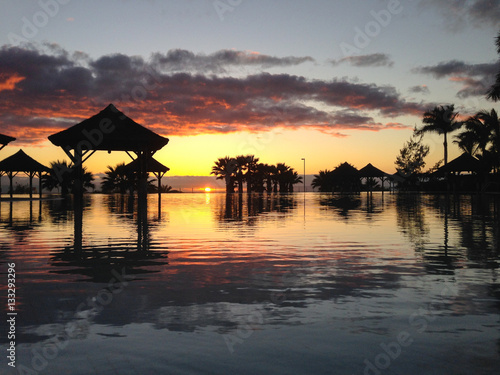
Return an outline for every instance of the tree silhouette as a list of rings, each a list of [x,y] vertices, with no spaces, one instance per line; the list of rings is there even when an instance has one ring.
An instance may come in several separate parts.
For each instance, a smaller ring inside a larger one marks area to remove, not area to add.
[[[454,111],[454,105],[438,106],[431,110],[424,113],[423,122],[424,126],[416,131],[416,135],[422,135],[428,132],[435,132],[439,134],[443,134],[444,138],[443,147],[444,145],[444,165],[446,165],[448,161],[448,149],[447,134],[452,132],[458,129],[462,126],[462,122],[455,121],[459,113]]]
[[[429,146],[422,144],[422,134],[415,130],[409,141],[406,142],[397,157],[395,163],[397,172],[406,179],[406,184],[412,186],[416,184],[419,174],[421,174],[425,164],[424,158],[429,154]]]
[[[474,116],[469,117],[464,123],[465,130],[456,136],[455,135],[456,140],[453,142],[458,144],[460,149],[472,156],[483,156],[490,140],[490,130],[486,124],[482,121],[479,113]]]
[[[496,111],[493,109],[489,112],[484,110],[479,112],[465,121],[465,131],[456,136],[457,140],[455,141],[461,149],[470,154],[479,158],[484,163],[487,170],[493,169],[496,173],[498,171],[500,162],[500,120]]]
[[[258,169],[257,169],[259,158],[257,158],[253,155],[248,155],[244,157],[245,163],[246,173],[244,177],[245,180],[247,184],[247,193],[250,193],[252,191],[254,180],[254,176],[258,173]]]
[[[129,190],[133,190],[135,184],[134,175],[133,171],[127,170],[125,163],[120,163],[113,167],[108,165],[105,174],[101,183],[101,190],[104,192],[118,192],[124,194]]]
[[[278,192],[278,185],[280,192],[284,193],[289,192],[293,192],[293,185],[302,182],[302,179],[294,169],[283,163],[279,163],[276,165],[271,165],[264,163],[258,163],[259,159],[253,155],[241,155],[234,158],[226,156],[217,160],[212,168],[211,174],[215,175],[217,179],[224,179],[226,182],[226,193],[234,193],[234,183],[237,182],[239,195],[243,193],[243,186],[245,182],[247,186],[247,194],[253,191],[260,192]]]
[[[319,174],[315,175],[311,184],[312,188],[318,188],[320,192],[332,192],[334,188],[334,184],[332,172],[331,170],[324,170],[319,172]]]
[[[487,98],[496,101],[500,100],[500,71],[499,71],[496,76],[496,80],[494,84],[492,86],[487,93]],[[500,54],[500,31],[495,42],[497,49],[497,53]]]
[[[54,189],[60,189],[61,195],[67,195],[72,191],[75,178],[75,172],[73,167],[69,166],[67,162],[58,160],[50,163],[51,171],[42,177],[42,187],[50,191]],[[91,172],[87,171],[86,167],[82,167],[82,181],[84,189],[95,189],[94,181],[94,177]]]
[[[227,156],[217,160],[212,168],[211,174],[215,175],[216,179],[225,180],[226,188],[226,193],[234,193],[234,185],[237,167],[237,163],[235,159],[231,157]]]

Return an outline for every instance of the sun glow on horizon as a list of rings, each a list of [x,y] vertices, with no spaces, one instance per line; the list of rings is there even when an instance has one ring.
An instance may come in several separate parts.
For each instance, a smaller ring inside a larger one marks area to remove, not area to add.
[[[212,191],[213,190],[209,187],[205,187],[204,190],[207,194],[208,193]]]

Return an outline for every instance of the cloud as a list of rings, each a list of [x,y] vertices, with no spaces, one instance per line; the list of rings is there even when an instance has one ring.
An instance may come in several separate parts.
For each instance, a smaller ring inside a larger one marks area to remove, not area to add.
[[[348,63],[353,66],[358,67],[382,67],[380,66],[392,67],[394,64],[389,55],[381,53],[376,53],[372,54],[355,56],[351,56],[345,57],[339,60],[331,60],[332,65],[338,65],[342,63]]]
[[[418,67],[412,70],[413,73],[425,74],[430,75],[437,79],[447,78],[451,81],[460,83],[462,87],[457,93],[458,98],[465,98],[473,96],[484,96],[495,80],[495,76],[500,69],[500,62],[491,63],[471,64],[456,60],[450,60],[452,61],[442,62],[435,65],[429,66]]]
[[[221,73],[226,72],[228,68],[242,66],[258,66],[263,68],[293,66],[308,62],[314,62],[313,58],[308,56],[304,57],[296,57],[292,56],[284,57],[276,57],[247,51],[223,50],[207,55],[203,54],[196,54],[190,51],[179,49],[174,49],[165,53],[156,53],[152,55],[152,63],[155,68],[164,72],[185,71],[194,71],[206,73],[210,72]]]
[[[241,77],[210,75],[190,71],[174,72],[158,69],[158,58],[147,61],[140,57],[120,54],[108,55],[93,59],[81,52],[74,55],[59,49],[45,50],[5,46],[0,49],[0,125],[5,132],[17,137],[20,142],[39,143],[46,141],[48,135],[77,123],[101,110],[111,102],[136,121],[163,135],[188,135],[212,133],[226,133],[242,131],[257,132],[280,128],[296,129],[305,127],[340,136],[348,129],[377,130],[400,128],[373,120],[376,116],[395,117],[405,115],[420,115],[430,104],[406,101],[394,87],[355,82],[346,79],[312,80],[297,75],[261,73]],[[225,50],[211,55],[221,66],[250,63],[251,57],[246,52],[236,57],[228,57]],[[254,64],[294,64],[299,62],[293,58],[258,58]],[[186,61],[181,56],[178,61]]]
[[[426,95],[430,94],[430,91],[427,85],[416,85],[418,86],[413,86],[409,88],[409,92],[414,93],[418,93]]]
[[[458,31],[468,25],[471,25],[478,28],[486,26],[496,28],[500,27],[500,2],[496,0],[444,0],[440,1],[430,0],[420,0],[419,5],[424,9],[429,9],[433,12],[436,8],[443,17],[445,26],[452,31]]]

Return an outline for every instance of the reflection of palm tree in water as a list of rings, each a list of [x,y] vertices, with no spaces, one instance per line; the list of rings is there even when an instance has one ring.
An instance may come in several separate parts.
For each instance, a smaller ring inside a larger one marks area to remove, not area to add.
[[[398,227],[403,234],[415,247],[416,251],[423,251],[430,231],[429,225],[426,222],[425,215],[421,200],[421,195],[418,194],[414,195],[406,195],[402,194],[397,196],[396,200],[397,220]]]
[[[321,198],[319,202],[321,206],[329,207],[333,207],[337,209],[338,214],[347,220],[350,215],[349,211],[358,209],[361,205],[361,201],[358,196],[348,195],[333,196],[329,195],[329,196]]]
[[[241,221],[246,220],[250,223],[254,223],[256,218],[265,213],[276,212],[286,214],[297,206],[296,198],[292,195],[270,194],[248,194],[246,199],[241,196],[235,196],[231,194],[226,194],[224,201],[221,199],[218,204],[218,217],[219,221]],[[244,203],[246,201],[246,206]]]

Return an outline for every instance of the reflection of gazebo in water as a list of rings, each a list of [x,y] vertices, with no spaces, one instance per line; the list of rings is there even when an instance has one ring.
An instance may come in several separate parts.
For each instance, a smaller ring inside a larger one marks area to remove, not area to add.
[[[383,192],[384,185],[384,181],[388,176],[388,174],[377,168],[370,163],[364,167],[359,170],[360,179],[361,178],[365,178],[367,186],[370,179],[376,178],[380,179],[381,183],[382,190]],[[369,190],[371,191],[372,187],[370,186]]]
[[[23,242],[26,236],[28,236],[30,230],[40,225],[42,218],[42,201],[38,199],[38,215],[36,218],[34,213],[33,204],[34,204],[33,200],[27,201],[10,201],[8,204],[8,214],[3,216],[0,210],[0,225],[11,233],[16,240],[16,241]],[[29,204],[29,208],[27,211],[23,206]],[[28,210],[28,215],[23,217],[21,215],[26,215]]]
[[[18,152],[8,157],[0,162],[0,178],[4,173],[8,176],[10,183],[10,198],[13,199],[13,178],[20,172],[24,172],[29,178],[29,191],[30,199],[32,198],[33,186],[33,177],[38,175],[39,183],[39,197],[42,198],[42,173],[51,171],[46,167],[34,159],[27,155],[21,148]]]
[[[49,136],[49,140],[55,145],[61,147],[71,160],[75,170],[74,197],[75,221],[75,250],[82,250],[82,217],[83,213],[82,204],[83,197],[82,174],[82,164],[97,151],[125,151],[138,165],[138,175],[139,179],[138,194],[138,250],[145,250],[148,244],[147,225],[147,173],[154,153],[167,144],[169,140],[140,125],[119,111],[114,105],[110,104],[103,110],[97,114],[63,131]],[[135,158],[131,155],[135,153]]]
[[[0,150],[1,150],[9,143],[15,140],[16,138],[5,135],[4,134],[0,134]]]

